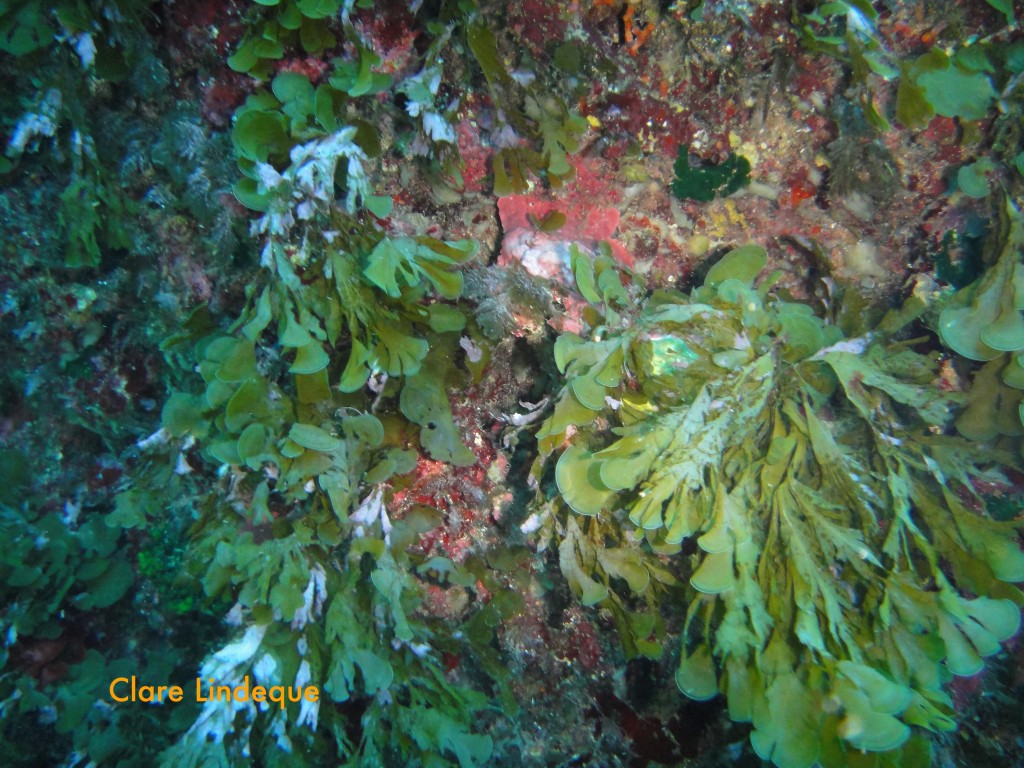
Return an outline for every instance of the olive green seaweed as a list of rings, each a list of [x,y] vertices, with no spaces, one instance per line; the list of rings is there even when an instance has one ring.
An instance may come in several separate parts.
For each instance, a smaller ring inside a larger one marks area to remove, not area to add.
[[[705,284],[688,294],[662,290],[641,302],[628,276],[604,256],[575,272],[596,318],[588,335],[563,334],[556,343],[556,362],[566,381],[537,437],[542,455],[558,452],[554,481],[571,514],[561,533],[563,571],[585,604],[619,610],[617,574],[636,593],[648,588],[642,577],[615,573],[601,555],[602,537],[584,537],[574,515],[593,520],[601,530],[622,526],[646,541],[646,551],[633,549],[637,564],[671,562],[689,576],[676,684],[695,700],[725,695],[732,719],[752,723],[751,743],[758,754],[781,768],[859,766],[861,751],[880,753],[880,765],[926,765],[926,734],[956,727],[946,685],[953,675],[973,675],[1018,630],[1021,593],[1010,583],[1024,580],[1024,557],[1015,540],[1016,527],[988,517],[973,481],[999,479],[997,465],[1007,459],[945,433],[963,398],[936,386],[937,356],[875,331],[851,339],[805,304],[784,299],[773,291],[774,276],[757,281],[767,262],[764,249],[748,244],[725,255],[709,272]],[[591,273],[622,288],[618,301],[599,301]],[[679,554],[686,539],[697,543],[692,555]]]
[[[993,264],[974,282],[962,288],[944,301],[938,315],[937,328],[943,344],[966,359],[986,363],[974,376],[967,409],[957,419],[957,428],[965,437],[986,442],[1000,435],[1018,436],[1024,432],[1024,412],[1021,405],[1024,387],[1024,266],[1021,259],[1024,248],[1024,221],[1019,211],[1008,198],[1002,207],[999,228],[993,236],[998,256]]]
[[[444,655],[471,652],[494,678],[496,692],[510,712],[514,708],[490,644],[502,613],[490,605],[468,618],[464,634],[438,631],[437,622],[416,611],[424,587],[414,575],[418,567],[449,571],[452,584],[495,584],[487,569],[408,553],[416,538],[441,522],[441,513],[424,507],[390,519],[393,484],[417,466],[418,454],[406,447],[405,423],[419,426],[422,449],[432,458],[464,467],[477,462],[452,418],[447,386],[450,359],[467,319],[454,303],[463,293],[462,267],[476,254],[475,242],[386,235],[379,219],[392,213],[392,198],[372,193],[372,169],[381,149],[376,130],[352,114],[355,100],[373,114],[376,93],[392,85],[372,69],[380,62],[346,18],[354,3],[289,1],[275,5],[277,17],[244,42],[231,65],[259,76],[278,53],[270,38],[288,21],[308,51],[305,33],[341,13],[341,38],[352,55],[337,59],[330,80],[314,87],[303,74],[280,72],[236,113],[232,137],[243,178],[234,190],[239,200],[262,214],[252,226],[261,246],[261,272],[247,291],[247,307],[226,331],[202,321],[203,309],[163,349],[171,360],[195,358],[202,386],[172,394],[161,414],[171,450],[194,444],[201,458],[233,477],[228,495],[213,489],[193,532],[189,567],[208,598],[233,601],[237,633],[203,663],[201,675],[236,682],[247,676],[266,685],[319,685],[324,703],[264,712],[250,702],[236,707],[208,706],[163,756],[163,765],[233,764],[254,753],[269,765],[331,764],[486,765],[493,745],[478,723],[488,697],[448,678],[440,662]],[[395,415],[380,420],[373,412],[382,402],[397,405],[408,422]],[[364,711],[357,728],[341,704],[353,701]],[[408,85],[409,95],[432,101],[434,92]],[[283,45],[295,44],[294,35],[281,34]]]

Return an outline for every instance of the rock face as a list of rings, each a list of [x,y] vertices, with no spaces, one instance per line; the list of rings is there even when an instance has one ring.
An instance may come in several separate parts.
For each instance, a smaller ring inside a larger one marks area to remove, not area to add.
[[[1017,727],[1023,654],[999,655],[1016,626],[1020,551],[1013,537],[1024,483],[998,463],[1020,451],[1024,359],[1020,205],[1024,198],[1021,77],[1024,46],[1006,0],[917,3],[611,0],[410,2],[403,0],[106,0],[101,4],[23,0],[0,8],[0,141],[0,541],[0,764],[318,764],[506,766],[683,764],[703,768],[766,757],[782,768],[883,764],[1024,765]],[[106,693],[113,677],[179,684],[201,671],[264,685],[319,686],[321,701],[264,709],[250,702],[196,709],[115,705]],[[678,171],[735,167],[748,182],[679,195]],[[706,418],[764,406],[708,461]],[[846,467],[852,502],[826,498],[818,466]],[[723,278],[720,257],[743,243],[757,262]],[[966,737],[933,745],[925,729],[951,726],[957,716]],[[769,506],[781,492],[813,501],[796,516]],[[685,504],[651,499],[693,491],[688,484],[722,490]],[[705,299],[726,315],[693,315]],[[987,657],[999,673],[973,676]],[[692,383],[711,371],[707,393]]]

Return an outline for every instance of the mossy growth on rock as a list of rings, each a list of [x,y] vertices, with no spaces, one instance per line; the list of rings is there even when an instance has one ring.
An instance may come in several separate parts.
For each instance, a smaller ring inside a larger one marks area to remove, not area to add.
[[[575,514],[624,528],[641,541],[652,566],[673,565],[685,578],[686,612],[676,682],[684,694],[699,701],[724,694],[732,720],[752,723],[751,741],[757,754],[782,768],[864,765],[864,752],[875,753],[873,765],[925,765],[930,751],[927,734],[955,728],[951,699],[944,688],[953,676],[974,675],[1018,628],[1022,595],[1011,583],[1024,580],[1024,557],[1015,540],[1016,527],[992,520],[976,488],[977,481],[999,482],[999,456],[950,434],[960,397],[936,386],[938,356],[878,331],[866,333],[850,317],[834,323],[773,289],[774,275],[758,280],[766,265],[766,252],[749,244],[726,254],[693,292],[659,291],[643,302],[610,259],[576,256],[573,267],[581,293],[588,299],[588,335],[563,334],[555,344],[556,364],[567,380],[538,436],[542,455],[559,454],[554,473],[560,497],[571,511],[565,537],[579,539]],[[576,558],[572,582],[586,603],[605,606],[609,593],[634,584],[614,577],[596,555]],[[895,334],[896,321],[880,325]],[[840,326],[860,335],[847,339]]]

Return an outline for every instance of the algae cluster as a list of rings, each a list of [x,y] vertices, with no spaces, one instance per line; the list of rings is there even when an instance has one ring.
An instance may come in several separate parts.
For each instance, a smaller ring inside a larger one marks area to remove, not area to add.
[[[582,74],[615,69],[590,48],[551,47],[552,67],[507,61],[493,10],[467,0],[412,5],[405,21],[419,25],[416,67],[395,75],[354,16],[382,5],[368,0],[261,0],[245,10],[244,34],[226,64],[255,81],[233,116],[230,135],[212,139],[184,104],[157,128],[102,119],[166,87],[158,66],[141,82],[151,4],[0,2],[0,46],[19,73],[46,64],[24,87],[0,174],[40,167],[59,182],[60,255],[46,269],[92,267],[125,255],[148,220],[174,231],[191,215],[199,242],[223,262],[247,245],[237,309],[201,304],[165,336],[153,318],[138,333],[167,363],[159,375],[168,393],[150,404],[150,436],[126,444],[118,428],[82,421],[127,456],[128,473],[91,509],[36,494],[27,449],[0,452],[0,532],[5,540],[0,699],[7,762],[25,764],[25,739],[52,725],[70,759],[101,765],[510,765],[530,757],[506,639],[536,597],[523,585],[570,593],[595,617],[610,617],[622,647],[615,665],[641,658],[674,671],[677,689],[696,701],[724,696],[730,719],[748,726],[753,751],[781,768],[928,765],[932,735],[956,728],[950,680],[976,674],[1019,627],[1024,562],[1014,522],[1000,522],[984,490],[1012,486],[1024,386],[1024,229],[1009,200],[983,275],[966,286],[879,316],[827,274],[828,301],[797,300],[757,244],[721,255],[692,290],[655,286],[615,261],[609,243],[569,248],[574,288],[546,285],[517,268],[492,266],[476,241],[417,231],[394,215],[409,198],[383,175],[416,168],[437,202],[460,196],[465,184],[457,130],[471,87],[487,95],[495,144],[485,164],[493,196],[560,188],[573,178],[583,137],[601,121],[581,115],[572,97]],[[936,115],[976,122],[998,105],[1011,115],[1022,64],[1019,45],[996,38],[900,58],[882,45],[870,3],[824,3],[793,19],[806,47],[844,60],[869,141],[891,128],[871,89],[898,79],[893,116],[906,125],[925,124]],[[469,437],[453,410],[464,392],[513,365],[491,365],[521,332],[530,362],[553,358],[525,414],[492,413],[510,426],[502,458],[529,473],[536,498],[514,508],[523,526],[449,557],[422,544],[451,525],[451,511],[420,482],[429,472],[470,473],[496,448]],[[271,709],[250,701],[163,708],[111,706],[105,682],[125,673],[158,680],[195,673],[223,684],[318,685],[323,698]],[[693,168],[681,142],[670,187],[677,197],[706,203],[739,192],[752,176],[751,162],[733,153],[719,166]],[[961,167],[961,191],[983,201],[987,180],[1022,156],[1007,125],[998,158]],[[920,319],[934,320],[941,342],[962,359],[984,363],[965,392],[943,379],[944,357]],[[553,299],[575,302],[574,331],[546,338],[545,323],[561,313]],[[247,240],[222,208],[227,189],[252,213]],[[323,64],[321,72],[276,66],[289,57]],[[103,324],[82,322],[87,350],[102,337]],[[546,233],[566,224],[561,212],[533,224]],[[82,315],[96,297],[76,285]],[[83,367],[83,356],[65,352],[61,365]],[[646,40],[660,14],[645,8]],[[1013,22],[1007,2],[987,3]],[[27,373],[3,386],[32,387]]]
[[[687,609],[676,681],[683,693],[700,700],[725,694],[732,719],[753,722],[751,740],[758,755],[782,767],[844,766],[861,751],[884,752],[895,765],[921,764],[920,733],[952,729],[952,702],[944,689],[951,675],[971,675],[1018,629],[1020,592],[1010,584],[1024,580],[1024,558],[1014,539],[1015,528],[988,517],[973,484],[993,478],[990,457],[946,433],[960,399],[935,387],[937,356],[844,319],[856,336],[816,315],[808,304],[785,300],[772,290],[773,276],[757,281],[767,262],[762,248],[746,245],[725,255],[691,294],[661,291],[640,303],[629,301],[617,270],[607,260],[577,266],[577,282],[595,308],[590,335],[563,334],[556,344],[556,360],[567,381],[538,435],[543,454],[566,444],[553,470],[560,495],[573,514],[595,517],[603,527],[628,524],[647,545],[645,557],[634,554],[633,570],[656,574],[667,557],[681,557],[688,573]],[[613,559],[578,547],[560,550],[563,570],[587,604],[604,604],[619,577],[639,596],[648,591],[648,577],[633,578]],[[566,542],[579,533],[571,517],[566,524]],[[612,291],[594,292],[594,274]]]

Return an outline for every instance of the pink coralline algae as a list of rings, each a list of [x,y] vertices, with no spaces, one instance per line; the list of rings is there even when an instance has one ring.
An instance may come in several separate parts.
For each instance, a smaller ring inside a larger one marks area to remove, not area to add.
[[[570,245],[575,244],[586,251],[595,251],[599,242],[607,241],[611,247],[613,255],[626,266],[633,266],[633,255],[613,237],[620,220],[619,211],[614,207],[592,204],[570,198],[563,200],[549,200],[527,195],[513,195],[498,199],[498,210],[504,236],[498,264],[521,263],[531,274],[571,285],[572,280],[569,262]],[[556,212],[566,216],[565,224],[548,234],[541,230],[541,222]]]

